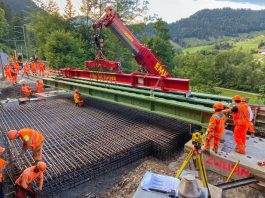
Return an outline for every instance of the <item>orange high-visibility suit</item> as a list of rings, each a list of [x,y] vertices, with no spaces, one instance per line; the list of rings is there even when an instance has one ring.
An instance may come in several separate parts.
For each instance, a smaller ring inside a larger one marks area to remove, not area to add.
[[[84,105],[84,100],[82,100],[81,101],[80,96],[78,92],[75,92],[74,95],[74,101],[76,105],[80,107]]]
[[[12,77],[12,75],[11,77],[12,73],[11,69],[12,69],[10,65],[6,65],[5,68],[5,73],[6,79],[10,79],[11,81]]]
[[[0,182],[1,184],[4,180],[3,177],[3,173],[6,163],[6,161],[4,159],[0,158]]]
[[[21,90],[25,97],[28,97],[32,95],[32,91],[29,87],[24,84],[23,84],[21,88]]]
[[[42,154],[44,137],[43,137],[42,133],[33,129],[28,128],[24,128],[19,131],[19,136],[20,138],[23,142],[23,149],[24,153],[29,147],[33,152],[33,157],[35,161],[39,161],[42,160]]]
[[[23,74],[25,75],[29,75],[30,73],[30,68],[28,63],[25,63],[24,65],[24,69]]]
[[[15,181],[16,186],[17,185],[16,189],[16,193],[15,197],[18,198],[26,198],[28,194],[29,196],[30,197],[37,198],[38,196],[36,191],[29,187],[32,182],[36,179],[39,178],[39,188],[41,191],[43,187],[44,175],[44,171],[41,171],[35,172],[35,166],[31,166],[23,171],[19,178]]]
[[[214,146],[213,150],[216,152],[217,152],[219,147],[220,141],[222,139],[225,126],[226,118],[226,116],[221,112],[215,112],[210,119],[210,123],[209,123],[207,131],[208,131],[208,134],[206,138],[205,145],[205,150],[209,151],[210,149],[210,145],[213,138],[214,140]]]
[[[14,85],[15,84],[17,83],[17,79],[18,71],[14,66],[11,70],[12,81]]]
[[[44,71],[45,65],[43,61],[42,60],[39,64],[39,72],[42,77],[44,75]]]
[[[45,91],[43,86],[43,82],[39,81],[36,82],[37,92],[40,93],[41,93]]]
[[[19,73],[20,67],[18,62],[14,63],[14,66],[17,72],[18,73]]]
[[[35,62],[32,62],[31,65],[31,70],[34,76],[35,74],[36,76],[37,67]]]
[[[232,111],[232,115],[235,127],[234,130],[234,138],[237,146],[236,151],[237,152],[243,154],[245,154],[246,136],[249,125],[249,115],[248,111],[247,106],[241,103],[237,103],[231,110]]]

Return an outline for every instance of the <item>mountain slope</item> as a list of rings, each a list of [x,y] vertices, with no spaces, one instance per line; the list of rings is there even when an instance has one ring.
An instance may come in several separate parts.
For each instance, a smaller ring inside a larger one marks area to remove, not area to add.
[[[265,5],[265,1],[263,0],[216,0],[219,1],[228,1],[240,3],[249,3],[259,5]]]
[[[9,6],[14,13],[19,13],[24,12],[22,13],[29,14],[31,12],[36,10],[39,9],[35,3],[31,0],[1,0],[5,3],[4,4]]]
[[[236,36],[240,33],[248,33],[248,32],[265,30],[265,10],[256,11],[252,10],[240,9],[235,9],[225,8],[223,9],[215,9],[211,10],[207,9],[200,11],[188,18],[180,20],[175,23],[169,24],[170,32],[173,41],[180,43],[182,39],[187,38],[192,38],[207,39],[212,37],[216,38],[224,36]]]

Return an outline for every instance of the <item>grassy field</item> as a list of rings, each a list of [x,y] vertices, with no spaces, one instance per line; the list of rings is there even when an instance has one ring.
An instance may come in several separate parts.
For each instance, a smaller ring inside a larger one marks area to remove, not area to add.
[[[264,35],[260,35],[250,39],[249,39],[244,40],[246,41],[236,42],[232,40],[222,41],[224,42],[228,42],[233,43],[234,46],[233,49],[240,50],[240,49],[245,51],[258,50],[258,46],[261,41],[265,41],[265,37]],[[205,45],[188,48],[187,48],[182,51],[185,53],[194,53],[203,50],[210,50],[214,49],[214,44],[210,45]]]
[[[217,87],[216,89],[219,91],[221,91],[221,94],[220,95],[228,96],[232,97],[236,95],[241,95],[239,96],[245,97],[250,99],[250,103],[253,104],[262,104],[262,103],[258,98],[258,94],[249,92],[240,91],[236,90],[228,89]]]

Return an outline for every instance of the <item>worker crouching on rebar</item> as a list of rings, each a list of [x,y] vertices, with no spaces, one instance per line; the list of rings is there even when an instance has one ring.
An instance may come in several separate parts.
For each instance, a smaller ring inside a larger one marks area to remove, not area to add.
[[[208,126],[206,134],[207,134],[205,143],[204,148],[205,146],[204,151],[206,152],[210,152],[210,149],[211,141],[214,140],[214,145],[213,150],[216,154],[218,151],[219,145],[222,138],[225,126],[226,118],[226,117],[222,112],[222,111],[224,108],[223,104],[218,102],[214,104],[214,113],[210,119],[210,122]]]
[[[7,133],[7,136],[9,140],[21,139],[23,143],[22,152],[21,150],[20,156],[24,154],[29,148],[32,150],[33,154],[33,159],[35,160],[36,164],[37,162],[42,160],[42,155],[44,138],[41,132],[37,131],[33,129],[27,128],[25,128],[18,131],[16,130],[12,130]]]
[[[45,90],[43,86],[44,86],[43,82],[42,82],[38,80],[37,79],[36,84],[37,92],[39,93],[43,93]]]
[[[83,101],[80,97],[80,94],[78,90],[79,89],[75,89],[74,96],[74,101],[77,107],[78,106],[79,107],[84,106],[84,99]]]
[[[26,97],[30,97],[32,94],[33,93],[31,89],[29,89],[31,88],[27,86],[25,82],[22,82],[22,85],[21,90],[24,96]]]
[[[0,157],[0,197],[3,198],[4,196],[3,187],[4,177],[3,179],[3,174],[6,163],[6,161]],[[2,156],[5,150],[5,148],[1,147],[0,148],[0,156]]]
[[[39,190],[42,190],[43,186],[44,174],[45,171],[47,166],[45,162],[38,162],[37,165],[29,167],[30,168],[25,169],[15,183],[16,184],[15,197],[16,198],[25,198],[28,196],[33,198],[37,198],[38,196],[37,192],[30,186],[35,179],[39,178]]]

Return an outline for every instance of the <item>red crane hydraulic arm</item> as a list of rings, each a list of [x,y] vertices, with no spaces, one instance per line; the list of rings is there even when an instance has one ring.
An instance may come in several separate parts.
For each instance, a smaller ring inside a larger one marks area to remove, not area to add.
[[[159,76],[170,77],[170,75],[165,68],[164,65],[161,64],[156,57],[152,52],[152,51],[138,41],[135,37],[128,29],[118,17],[111,7],[109,7],[105,10],[105,14],[100,18],[98,22],[94,23],[93,26],[94,29],[99,28],[107,27],[111,29],[111,30],[133,53],[137,62],[146,72],[150,74]]]

